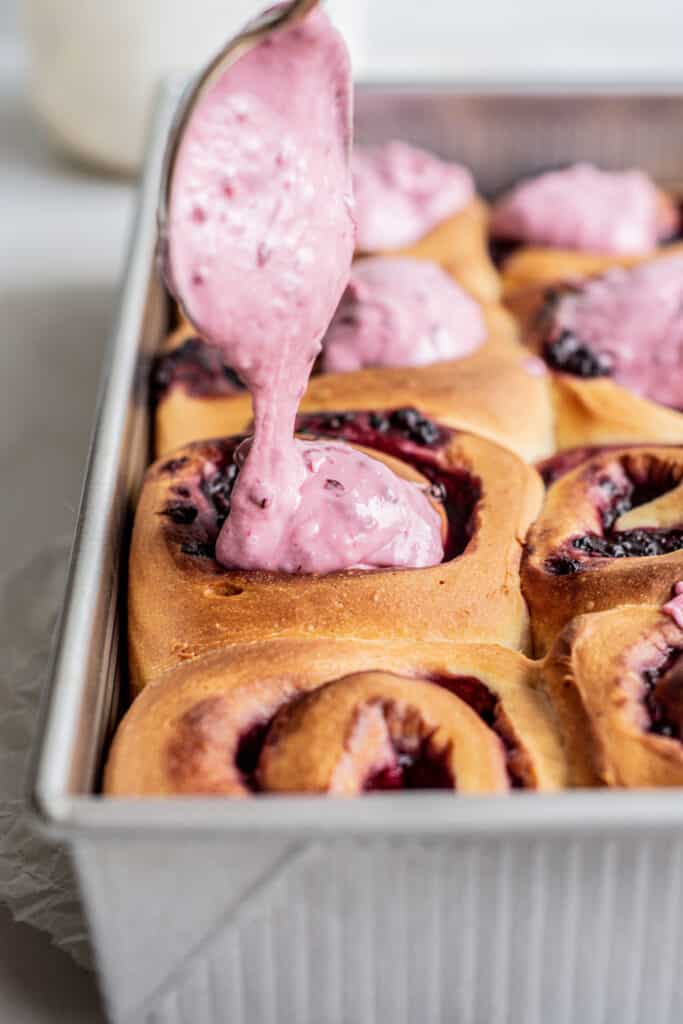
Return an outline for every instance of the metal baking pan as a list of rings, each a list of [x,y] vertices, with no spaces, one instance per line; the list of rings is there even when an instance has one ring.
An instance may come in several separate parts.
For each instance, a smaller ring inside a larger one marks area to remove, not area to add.
[[[163,92],[153,133],[118,319],[106,366],[72,557],[67,593],[44,708],[32,788],[33,807],[41,826],[66,840],[73,851],[109,1014],[117,1022],[296,1024],[563,1022],[567,1024],[665,1024],[680,1020],[683,901],[683,797],[678,791],[569,793],[456,799],[440,793],[377,795],[357,801],[261,796],[249,802],[208,799],[106,800],[97,795],[100,768],[119,705],[125,666],[122,643],[125,567],[132,510],[149,455],[150,424],[146,390],[147,364],[167,328],[168,302],[156,270],[156,204],[165,134],[180,91],[177,82]],[[665,185],[676,187],[683,177],[683,89],[670,92],[473,90],[443,85],[359,88],[357,98],[357,138],[366,141],[402,136],[469,164],[486,194],[524,174],[581,158],[609,167],[643,166]]]

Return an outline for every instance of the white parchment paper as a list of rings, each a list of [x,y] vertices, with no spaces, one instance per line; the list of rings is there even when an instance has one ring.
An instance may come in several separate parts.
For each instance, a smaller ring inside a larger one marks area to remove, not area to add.
[[[88,965],[90,957],[86,928],[79,904],[77,888],[67,852],[60,845],[47,841],[31,826],[25,809],[28,757],[34,734],[41,689],[44,682],[52,635],[62,599],[68,553],[68,542],[60,541],[40,553],[20,569],[0,578],[0,787],[0,901],[6,903],[15,918],[49,933],[57,945],[67,951],[80,963]]]

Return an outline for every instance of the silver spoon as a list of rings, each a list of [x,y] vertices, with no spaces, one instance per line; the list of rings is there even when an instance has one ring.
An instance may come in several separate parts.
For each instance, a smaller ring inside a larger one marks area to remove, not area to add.
[[[160,236],[164,239],[175,162],[183,135],[196,106],[206,91],[230,65],[270,35],[301,20],[318,4],[319,0],[291,0],[291,2],[267,11],[246,25],[242,31],[230,40],[187,89],[182,97],[170,127],[164,158],[161,181],[158,214]]]

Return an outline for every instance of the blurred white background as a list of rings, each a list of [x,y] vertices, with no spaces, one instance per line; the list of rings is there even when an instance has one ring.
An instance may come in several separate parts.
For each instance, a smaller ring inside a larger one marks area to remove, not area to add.
[[[532,78],[543,77],[572,78],[577,75],[596,77],[641,77],[652,79],[679,77],[683,71],[681,40],[683,32],[683,4],[678,0],[575,0],[568,4],[549,3],[545,0],[481,0],[468,4],[450,0],[360,0],[360,6],[367,6],[369,29],[368,50],[373,70],[380,73],[411,70],[424,74],[435,72],[459,76]],[[19,0],[0,0],[0,34],[14,25]],[[105,3],[78,0],[83,19]],[[187,4],[188,16],[194,21],[203,3],[199,0]],[[243,8],[250,0],[222,0],[223,8]],[[42,0],[43,8],[54,11],[61,5],[53,0]],[[354,7],[359,0],[337,0],[337,7]],[[137,7],[143,12],[147,0],[137,0]],[[251,9],[264,6],[257,1]],[[125,2],[106,6],[125,6]]]
[[[328,0],[328,7],[346,33],[359,77],[427,79],[441,76],[473,82],[562,83],[573,81],[651,83],[673,81],[682,78],[683,2],[677,0],[574,0],[569,4],[548,4],[546,0],[483,0],[467,5],[447,0]],[[214,50],[217,44],[263,6],[264,0],[133,0],[118,0],[117,4],[61,0],[0,0],[0,31],[10,40],[21,8],[29,47],[29,84],[33,102],[57,140],[94,162],[119,169],[132,169],[140,163],[147,113],[158,78],[170,68],[194,68]]]

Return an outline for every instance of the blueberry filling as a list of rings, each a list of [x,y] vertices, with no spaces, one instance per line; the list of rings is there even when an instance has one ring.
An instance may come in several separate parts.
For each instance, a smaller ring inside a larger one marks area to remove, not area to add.
[[[215,513],[217,529],[221,528],[228,516],[230,511],[232,493],[238,474],[238,466],[232,461],[218,468],[210,475],[202,479],[200,486],[204,495],[212,505]]]
[[[683,722],[683,652],[679,649],[670,649],[666,657],[658,666],[645,670],[642,674],[645,689],[644,704],[649,717],[649,731],[657,735],[671,738],[680,739]]]
[[[153,362],[151,377],[151,392],[153,401],[158,402],[173,386],[181,386],[190,394],[199,396],[222,395],[244,390],[244,386],[234,371],[225,364],[219,350],[209,345],[197,336],[188,339],[176,348],[158,355]]]
[[[232,492],[239,471],[234,459],[234,453],[242,438],[238,437],[225,442],[214,442],[205,448],[206,461],[214,467],[211,473],[202,477],[199,483],[199,489],[212,510],[217,534],[229,514]],[[172,487],[173,498],[161,513],[178,526],[197,526],[202,536],[182,535],[181,552],[196,557],[213,559],[215,552],[215,539],[206,537],[205,527],[198,527],[199,509],[193,501],[191,489],[182,484]],[[182,469],[190,461],[186,456],[161,465],[161,472],[174,472]]]
[[[545,292],[543,304],[536,319],[537,327],[541,337],[543,357],[548,365],[555,370],[585,379],[591,379],[610,375],[613,369],[612,359],[608,353],[599,353],[570,330],[561,328],[555,323],[558,305],[564,294],[580,292],[580,288],[569,284],[549,289]]]
[[[464,468],[443,468],[435,450],[437,439],[441,447],[452,434],[450,430],[434,423],[412,409],[403,409],[387,413],[339,412],[299,416],[297,427],[298,433],[336,437],[393,455],[408,463],[429,480],[429,497],[443,503],[448,522],[448,532],[444,549],[444,561],[449,560],[463,553],[474,533],[477,507],[481,497],[481,483]],[[233,459],[233,453],[243,438],[239,437],[225,442],[214,442],[206,452],[206,459],[216,467],[210,476],[203,478],[200,483],[201,492],[213,508],[217,531],[221,528],[230,512],[231,495],[239,470]],[[181,487],[174,487],[175,499],[163,513],[178,525],[192,525],[197,514],[189,511],[193,505],[179,501]],[[214,558],[213,544],[204,538],[184,537],[181,550],[186,554],[204,558]],[[328,480],[325,485],[329,491],[339,490],[339,481]],[[188,459],[176,460],[180,468]],[[160,468],[167,470],[168,463]]]
[[[543,348],[543,352],[546,363],[553,369],[586,379],[608,376],[612,369],[612,361],[607,354],[594,352],[589,346],[578,339],[569,331],[563,330],[556,339],[546,341]]]
[[[376,437],[374,445],[370,435],[383,435],[394,440],[402,439],[422,448],[435,448],[442,447],[453,433],[449,429],[437,424],[414,408],[406,407],[394,410],[378,412],[337,412],[304,414],[297,420],[297,428],[300,433],[315,434],[333,433],[349,441],[380,447]],[[383,443],[382,450],[387,450]]]
[[[613,536],[586,535],[575,539],[572,543],[574,548],[590,556],[613,558],[622,558],[656,556],[668,554],[683,549],[683,530],[634,529],[634,530],[616,532]]]
[[[626,482],[614,480],[607,470],[601,471],[595,482],[604,497],[604,503],[600,510],[601,532],[593,532],[572,538],[568,543],[568,549],[546,559],[545,570],[552,575],[570,575],[580,571],[584,566],[580,557],[618,558],[647,557],[665,555],[683,549],[683,526],[674,528],[639,527],[625,530],[615,529],[620,516],[631,510],[654,500],[676,487],[679,482],[673,467],[653,465],[647,477],[628,473],[628,459],[621,461],[626,474]]]
[[[175,523],[181,525],[187,525],[193,522],[197,515],[198,511],[196,507],[190,504],[168,505],[163,513]]]
[[[544,568],[551,575],[555,575],[559,576],[570,575],[580,571],[581,567],[581,563],[575,559],[570,558],[563,556],[552,556],[545,560]]]
[[[559,479],[593,457],[612,450],[624,449],[625,444],[613,444],[606,445],[581,446],[564,450],[536,463],[535,467],[543,479],[545,486],[549,487]],[[627,446],[634,448],[647,442],[632,442]],[[677,445],[658,444],[658,447],[678,447]]]
[[[207,542],[198,540],[190,540],[190,541],[182,543],[181,548],[182,553],[190,556],[207,559],[214,559],[215,551],[215,544],[211,542]]]

